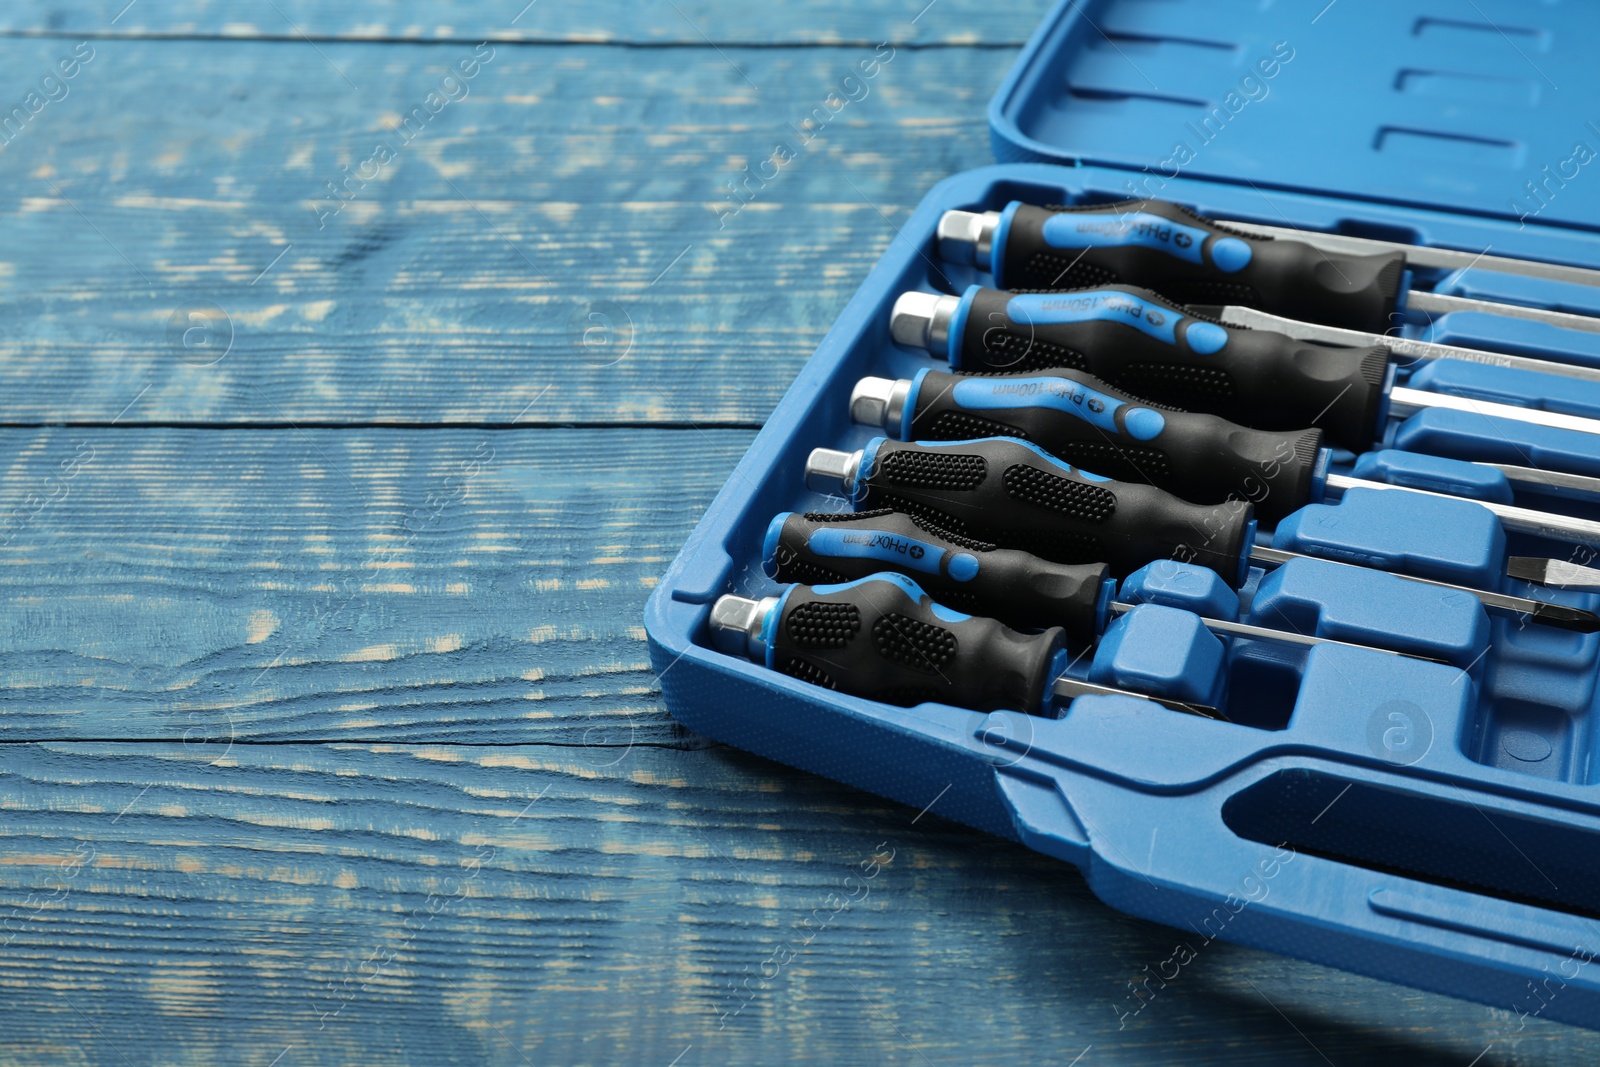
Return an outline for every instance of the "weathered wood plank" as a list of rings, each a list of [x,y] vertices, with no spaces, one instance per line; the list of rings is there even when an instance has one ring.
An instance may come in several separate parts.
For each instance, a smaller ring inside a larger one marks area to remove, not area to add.
[[[0,11],[0,32],[142,36],[185,35],[248,39],[258,38],[439,41],[492,39],[513,41],[624,42],[702,46],[708,43],[789,44],[894,41],[967,46],[1021,44],[1051,5],[1041,0],[998,7],[975,0],[869,0],[806,0],[781,6],[724,4],[711,0],[602,0],[580,4],[518,0],[350,0],[336,4],[306,0],[240,3],[215,0],[138,0],[123,11],[124,0],[109,3],[18,4]]]
[[[1185,1063],[1462,1065],[1491,1047],[1480,1063],[1576,1064],[1600,1055],[1600,1036],[1486,1009],[1214,942],[1120,1030],[1128,982],[1169,956],[1180,933],[1120,916],[1096,902],[1073,869],[1020,848],[734,752],[631,749],[599,764],[592,749],[353,746],[10,745],[1,747],[0,1017],[11,1062],[248,1063],[774,1063],[1072,1063],[1147,1064],[1180,1048]]]
[[[76,738],[441,740],[615,744],[682,742],[683,736],[661,707],[641,628],[642,606],[656,581],[750,440],[749,431],[134,430],[118,428],[0,431],[0,689],[5,695],[0,740]]]
[[[420,105],[471,47],[99,42],[62,102],[46,106],[0,154],[0,309],[10,326],[0,344],[0,417],[13,424],[108,420],[145,384],[152,388],[123,422],[333,422],[478,423],[503,419],[537,390],[554,383],[538,420],[758,425],[928,186],[950,173],[989,159],[982,105],[1005,63],[993,54],[899,51],[808,144],[793,130],[872,49],[743,50],[756,90],[714,49],[639,54],[611,48],[500,48],[467,86],[467,95],[406,135],[390,128]],[[67,45],[64,41],[0,41],[0,100],[19,98]],[[797,154],[735,214],[725,185],[771,154],[780,138]],[[325,184],[350,174],[376,175],[336,201]]]

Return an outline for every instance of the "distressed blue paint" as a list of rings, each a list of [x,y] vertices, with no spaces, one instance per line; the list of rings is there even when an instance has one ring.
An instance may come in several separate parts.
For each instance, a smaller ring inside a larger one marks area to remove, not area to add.
[[[275,0],[270,4],[240,4],[217,0],[140,0],[111,24],[125,0],[110,4],[19,4],[0,12],[0,32],[88,33],[127,36],[179,33],[246,39],[308,36],[359,40],[476,41],[481,39],[586,43],[605,41],[702,46],[710,39],[716,43],[807,44],[892,41],[994,48],[1022,45],[1049,6],[1040,0],[997,7],[979,0],[943,0],[919,18],[927,0],[917,3],[810,0],[786,4],[781,12],[717,0],[591,0],[582,4],[521,0],[342,0],[337,4],[308,0]],[[996,83],[1004,62],[996,64]]]
[[[241,740],[351,738],[583,744],[618,734],[660,742],[680,736],[656,698],[639,620],[640,604],[750,439],[749,431],[463,430],[164,430],[115,428],[0,431],[0,688],[6,688],[5,739],[237,737]],[[677,453],[692,444],[692,464]]]
[[[889,239],[894,221],[938,178],[989,158],[982,106],[1010,58],[1003,50],[907,50],[752,203],[729,215],[719,186],[822,100],[870,40],[1019,42],[1043,8],[943,0],[911,25],[922,4],[539,4],[504,31],[523,1],[228,5],[215,0],[143,0],[129,9],[72,0],[0,9],[0,33],[60,33],[60,40],[0,40],[0,103],[17,102],[79,34],[237,36],[243,41],[95,41],[96,57],[0,156],[6,240],[0,246],[0,421],[116,425],[0,430],[0,741],[0,841],[0,1024],[8,1062],[321,1064],[368,1063],[1070,1062],[1141,1065],[1168,1048],[1195,1064],[1239,1062],[1241,1045],[1271,1063],[1340,1063],[1468,1063],[1483,1050],[1530,1065],[1594,1061],[1595,1037],[1239,948],[1214,945],[1124,1031],[1116,1027],[1126,982],[1168,958],[1177,934],[1109,912],[1065,865],[857,792],[683,737],[657,705],[637,625],[644,596],[748,441],[750,432],[687,426],[758,424]],[[692,48],[508,47],[356,203],[316,228],[321,181],[371,158],[373,136],[441,79],[458,46],[295,42],[296,31],[327,38],[611,38]],[[231,313],[234,348],[209,368],[183,363],[166,330],[172,309],[206,301]],[[841,912],[768,983],[762,967],[882,844],[896,851],[865,900]],[[633,325],[622,360],[573,342],[620,303]],[[427,504],[486,440],[495,453],[434,519]],[[847,42],[836,48],[707,49],[701,31],[720,42]],[[552,423],[621,422],[674,429],[527,429]],[[345,605],[328,597],[380,563]]]
[[[898,51],[867,87],[806,144],[794,130],[872,49],[726,49],[756,88],[712,48],[640,53],[605,47],[498,47],[458,101],[444,106],[409,143],[388,128],[425,101],[472,46],[99,41],[64,102],[48,105],[0,156],[0,202],[6,213],[0,305],[9,329],[0,344],[0,419],[14,423],[112,419],[146,383],[152,388],[121,423],[507,422],[548,387],[523,422],[759,425],[928,185],[988,156],[987,132],[977,105],[1004,57],[970,50]],[[0,40],[0,103],[19,98],[72,42]],[[231,320],[232,351],[209,367],[210,350],[185,351],[168,323],[175,310],[215,305],[219,344]],[[745,178],[782,140],[796,155],[769,183]],[[325,183],[348,178],[349,203],[340,209]]]
[[[8,1051],[18,1061],[252,1063],[292,1063],[668,1063],[691,1046],[681,1063],[1068,1063],[1092,1043],[1086,1063],[1150,1064],[1153,1049],[1182,1048],[1182,1063],[1236,1064],[1245,1045],[1260,1063],[1323,1063],[1306,1039],[1336,1063],[1467,1063],[1490,1042],[1518,1064],[1592,1062],[1600,1036],[1512,1016],[1221,943],[1210,945],[1120,1031],[1127,982],[1170,957],[1181,933],[1117,915],[1095,902],[1075,869],[1019,847],[737,752],[615,748],[298,745],[54,745],[0,746],[8,810],[0,829],[0,918],[11,922],[0,960]],[[762,967],[787,946],[794,959]]]

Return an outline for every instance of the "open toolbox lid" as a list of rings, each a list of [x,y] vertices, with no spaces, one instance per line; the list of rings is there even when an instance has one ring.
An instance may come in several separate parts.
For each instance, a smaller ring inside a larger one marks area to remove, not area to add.
[[[1600,5],[1479,0],[1465,6],[1426,0],[1346,0],[1269,4],[1246,0],[1061,0],[1041,24],[989,105],[991,137],[996,160],[1106,166],[1129,170],[1129,196],[1161,196],[1162,181],[1182,177],[1357,198],[1596,229],[1600,224],[1600,155],[1600,67],[1591,54],[1600,34]]]

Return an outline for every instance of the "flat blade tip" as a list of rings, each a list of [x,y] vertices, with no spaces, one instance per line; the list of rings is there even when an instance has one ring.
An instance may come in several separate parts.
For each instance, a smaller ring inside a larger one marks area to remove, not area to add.
[[[1513,556],[1508,559],[1506,572],[1509,577],[1536,583],[1542,583],[1545,575],[1547,560],[1537,557]]]

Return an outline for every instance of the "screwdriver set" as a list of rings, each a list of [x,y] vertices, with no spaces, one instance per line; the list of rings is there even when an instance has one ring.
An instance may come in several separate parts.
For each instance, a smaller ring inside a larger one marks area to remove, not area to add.
[[[1385,158],[1319,170],[1274,154],[1272,124],[1325,105],[1288,87],[1341,76],[1336,47],[1366,40],[1348,29],[1283,52],[1271,35],[1304,14],[1228,7],[1222,51],[1280,56],[1282,92],[1213,164],[1150,183],[1146,145],[1097,143],[1107,108],[1154,116],[1148,92],[1062,92],[1058,85],[1121,83],[1097,36],[1159,62],[1159,42],[1217,38],[1219,17],[1210,5],[1066,1],[1044,23],[990,107],[999,165],[963,172],[933,187],[828,333],[667,572],[645,610],[651,654],[669,710],[695,732],[992,832],[1074,864],[1108,905],[1180,928],[1203,929],[1224,908],[1226,938],[1511,1010],[1548,974],[1573,972],[1540,1015],[1600,1028],[1600,977],[1561,963],[1600,954],[1600,392],[1600,197],[1558,203],[1536,221],[1506,216],[1493,199],[1494,167],[1408,163],[1413,189]],[[1246,901],[1240,884],[1291,850],[1267,897]],[[1434,32],[1410,2],[1385,11],[1420,40]],[[1405,76],[1423,43],[1376,50]],[[1248,143],[1259,153],[1247,174],[1229,170]]]

